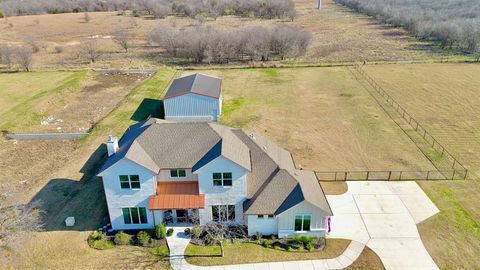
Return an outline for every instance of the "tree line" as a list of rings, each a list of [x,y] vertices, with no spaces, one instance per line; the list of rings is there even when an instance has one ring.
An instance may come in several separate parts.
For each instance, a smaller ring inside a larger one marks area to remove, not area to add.
[[[231,61],[243,61],[247,60],[262,61],[277,59],[295,58],[304,55],[310,42],[311,37],[310,33],[297,28],[283,25],[272,28],[266,28],[262,26],[254,26],[228,31],[217,30],[210,27],[200,26],[184,29],[180,29],[173,27],[166,27],[162,25],[154,29],[149,36],[150,44],[162,47],[170,57],[187,59],[197,63],[207,62],[220,63],[227,63]]]
[[[80,12],[111,11],[122,11],[131,10],[135,16],[147,15],[162,18],[168,15],[176,15],[194,17],[199,16],[203,16],[216,18],[220,16],[229,15],[233,15],[245,17],[270,18],[287,18],[292,19],[296,16],[293,0],[181,0],[44,0],[40,1],[36,0],[0,0],[0,10],[7,16],[16,16],[42,14],[50,14]]]
[[[337,2],[350,8],[376,18],[380,20],[384,23],[399,27],[403,27],[418,38],[437,41],[442,47],[450,49],[454,48],[476,53],[480,54],[480,2],[477,0],[371,0],[336,0]]]

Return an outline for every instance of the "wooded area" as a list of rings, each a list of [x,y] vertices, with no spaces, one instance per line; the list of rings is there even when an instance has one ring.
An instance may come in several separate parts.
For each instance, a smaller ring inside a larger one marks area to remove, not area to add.
[[[41,14],[76,13],[81,12],[110,11],[122,11],[131,10],[135,16],[149,15],[158,18],[162,18],[168,15],[177,15],[193,17],[199,16],[203,16],[216,18],[220,16],[229,15],[233,15],[245,17],[272,18],[284,18],[293,19],[295,16],[294,4],[292,0],[244,0],[240,1],[232,0],[204,0],[200,1],[192,0],[44,0],[40,1],[32,0],[4,0],[0,2],[0,10],[7,16],[15,16]]]
[[[355,10],[376,18],[380,20],[384,23],[399,27],[404,27],[418,38],[423,39],[431,39],[439,42],[442,47],[450,49],[454,48],[476,53],[480,55],[480,4],[478,0],[457,0],[455,1],[447,0],[341,0],[336,0],[337,2]]]

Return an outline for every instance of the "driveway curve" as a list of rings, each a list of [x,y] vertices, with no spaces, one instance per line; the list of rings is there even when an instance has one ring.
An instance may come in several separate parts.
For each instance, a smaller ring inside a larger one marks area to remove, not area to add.
[[[375,251],[382,261],[386,269],[439,269],[425,248],[418,232],[416,224],[438,213],[438,209],[430,200],[416,182],[354,181],[348,181],[348,192],[341,195],[328,195],[327,197],[333,212],[332,223],[332,230],[328,237],[351,239],[363,243]]]

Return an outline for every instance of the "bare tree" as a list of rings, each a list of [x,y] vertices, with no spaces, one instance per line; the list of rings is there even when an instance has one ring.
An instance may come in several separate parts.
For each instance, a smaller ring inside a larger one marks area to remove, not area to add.
[[[100,53],[97,39],[93,38],[90,38],[87,40],[82,44],[81,51],[86,58],[92,63],[95,63],[98,58],[100,57]]]
[[[30,71],[30,67],[32,62],[32,57],[33,53],[31,49],[27,46],[21,46],[14,49],[14,59],[16,64],[25,71],[28,72]]]
[[[10,246],[13,242],[17,242],[27,237],[31,233],[40,230],[42,227],[40,216],[40,204],[38,202],[27,204],[6,205],[5,198],[0,198],[0,247],[5,248]]]
[[[113,38],[115,42],[125,50],[125,52],[128,52],[128,47],[129,49],[131,45],[130,40],[130,35],[128,31],[124,28],[120,28],[116,30],[116,31]]]
[[[12,62],[12,56],[13,52],[11,48],[7,46],[0,46],[0,64],[6,65],[9,68],[11,68]]]
[[[204,228],[204,230],[206,233],[208,241],[212,244],[217,244],[220,246],[221,252],[221,256],[224,257],[224,247],[223,243],[227,237],[229,232],[228,227],[226,223],[220,222],[210,222],[212,223],[207,223]]]
[[[40,46],[38,44],[37,40],[33,37],[29,36],[31,37],[27,37],[24,42],[30,46],[34,54],[35,53],[36,53],[40,51]]]
[[[183,38],[184,36],[182,32],[175,28],[171,27],[164,27],[160,25],[154,29],[150,34],[149,38],[151,43],[158,45],[162,47],[173,57],[177,57],[178,51],[183,45]]]
[[[89,23],[91,19],[90,15],[88,15],[90,14],[86,12],[85,11],[84,16],[83,18],[85,23]]]

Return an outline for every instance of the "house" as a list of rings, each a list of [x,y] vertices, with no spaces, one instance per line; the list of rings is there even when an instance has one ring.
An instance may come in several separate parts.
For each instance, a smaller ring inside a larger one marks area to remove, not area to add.
[[[167,220],[171,222],[198,222],[202,225],[212,221],[227,222],[231,224],[243,224],[248,226],[248,234],[253,235],[258,232],[264,235],[274,234],[280,237],[287,237],[300,233],[319,236],[325,236],[327,219],[332,213],[325,196],[313,172],[296,169],[290,153],[258,134],[209,122],[176,122],[152,118],[130,126],[120,140],[110,136],[107,146],[110,155],[98,173],[102,178],[111,223],[114,230],[147,229]]]
[[[222,108],[222,102],[221,79],[203,74],[196,73],[191,75],[186,76],[175,79],[169,87],[164,97],[165,119],[175,121],[218,121],[220,117]]]

